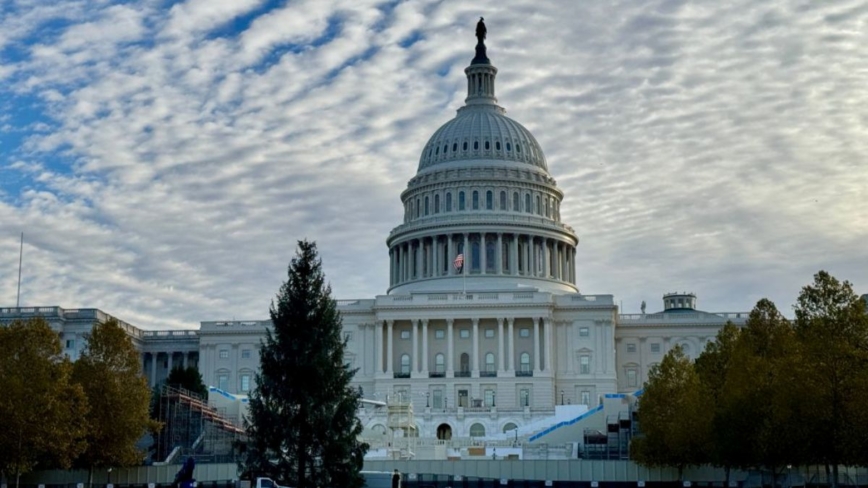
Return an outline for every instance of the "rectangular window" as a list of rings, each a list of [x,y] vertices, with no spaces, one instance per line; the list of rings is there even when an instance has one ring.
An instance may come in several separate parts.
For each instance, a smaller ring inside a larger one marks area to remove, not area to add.
[[[435,194],[434,199],[434,213],[437,214],[440,212],[440,196],[439,194]]]
[[[524,407],[528,407],[529,405],[530,390],[525,388],[519,390],[519,406]]]
[[[472,209],[474,210],[478,210],[479,208],[479,196],[478,191],[473,191],[472,196]]]
[[[240,376],[240,391],[243,392],[248,392],[250,389],[250,380],[251,378],[249,374],[245,374]]]
[[[446,208],[445,211],[447,212],[451,212],[452,210],[452,197],[451,193],[447,193],[446,196],[446,200],[445,204]]]
[[[530,336],[530,329],[526,328],[521,328],[519,331],[519,336],[523,338],[531,337]]]
[[[636,351],[636,344],[634,343],[628,343],[626,346],[626,352],[629,353],[635,353]]]
[[[634,368],[628,368],[626,371],[627,382],[627,386],[634,388],[638,386],[637,374],[637,370]]]
[[[229,357],[229,350],[227,349],[221,349],[219,352],[219,358],[222,359],[228,359]]]
[[[650,351],[653,353],[660,353],[660,343],[651,343],[650,346]]]
[[[581,327],[579,330],[579,336],[582,337],[589,337],[590,333],[589,332],[589,328],[587,327]]]
[[[462,192],[459,192],[458,201],[458,210],[461,211],[465,210],[465,194],[462,190]]]
[[[66,342],[66,349],[74,349],[75,347],[75,340],[73,339],[67,339]]]
[[[226,391],[228,388],[228,375],[226,374],[220,374],[217,378],[218,388],[221,390]]]
[[[251,350],[249,349],[243,349],[241,352],[241,358],[244,359],[250,359],[251,357]]]
[[[590,355],[581,355],[580,358],[580,374],[590,374]]]
[[[445,338],[445,331],[442,329],[436,329],[435,332],[435,339],[441,339],[441,340]]]
[[[469,338],[470,337],[470,333],[469,329],[460,329],[459,336],[460,334],[460,338],[465,339]]]
[[[401,339],[406,340],[410,339],[410,331],[406,330],[404,330],[400,332],[400,335]]]
[[[589,406],[590,404],[590,391],[586,390],[582,390],[581,393],[581,404],[584,405]]]
[[[486,209],[489,210],[493,210],[493,195],[491,191],[487,191],[486,194]]]
[[[493,329],[485,329],[485,330],[484,334],[486,338],[494,338],[495,336],[495,330]]]
[[[432,393],[432,407],[436,409],[440,409],[444,408],[443,403],[443,390],[439,389],[435,389]]]
[[[484,389],[484,405],[487,407],[495,407],[495,389]]]

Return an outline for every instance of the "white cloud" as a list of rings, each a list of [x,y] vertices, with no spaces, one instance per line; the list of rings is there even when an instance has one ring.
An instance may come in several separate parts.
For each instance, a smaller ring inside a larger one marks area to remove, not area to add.
[[[421,148],[437,127],[451,118],[464,99],[463,69],[473,56],[473,28],[479,14],[489,22],[489,55],[498,68],[498,97],[510,115],[529,128],[543,145],[551,171],[566,194],[561,216],[580,233],[578,277],[584,293],[612,293],[632,312],[644,298],[652,311],[665,291],[696,290],[702,308],[748,310],[760,296],[770,296],[785,311],[814,271],[824,268],[865,290],[868,183],[865,106],[868,91],[860,74],[868,51],[860,40],[868,15],[858,2],[748,2],[716,4],[668,1],[605,3],[489,1],[471,9],[463,2],[294,2],[268,11],[261,2],[185,1],[165,10],[153,2],[98,5],[70,2],[63,8],[21,9],[0,20],[0,44],[27,54],[0,61],[0,100],[32,94],[44,101],[51,124],[3,120],[28,136],[0,169],[0,177],[24,182],[21,188],[0,185],[0,277],[17,277],[18,234],[26,232],[24,299],[26,304],[100,308],[142,326],[178,326],[227,317],[262,318],[282,279],[298,238],[317,239],[337,297],[366,297],[385,292],[388,274],[387,233],[401,221],[400,193],[415,172]],[[15,279],[0,279],[0,304],[15,303]],[[245,30],[235,34],[231,28],[240,17]]]

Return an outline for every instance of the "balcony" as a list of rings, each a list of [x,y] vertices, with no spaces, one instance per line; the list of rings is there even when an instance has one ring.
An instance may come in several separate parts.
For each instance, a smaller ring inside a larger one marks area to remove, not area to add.
[[[429,378],[444,378],[445,376],[445,372],[429,372]]]
[[[493,377],[497,377],[497,372],[495,371],[481,371],[480,373],[480,377],[485,377],[489,378]]]
[[[411,377],[411,373],[409,372],[395,372],[393,376],[396,379],[402,379],[407,378],[407,379]]]
[[[459,378],[467,378],[471,377],[471,372],[469,371],[455,371],[454,373],[454,377]]]
[[[529,371],[516,371],[515,374],[516,377],[532,377],[533,375],[533,371],[531,370],[527,370]]]

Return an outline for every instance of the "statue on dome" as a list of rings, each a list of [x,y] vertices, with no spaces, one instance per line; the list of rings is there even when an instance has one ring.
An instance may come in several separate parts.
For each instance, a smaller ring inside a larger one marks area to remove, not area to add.
[[[484,41],[487,35],[487,29],[484,23],[484,18],[480,17],[476,27],[476,35],[478,42],[475,48],[476,54],[474,58],[471,62],[471,64],[491,64],[486,53],[486,47]]]
[[[485,18],[481,17],[476,26],[476,35],[479,44],[483,44],[487,34],[487,29],[484,23],[484,19]]]

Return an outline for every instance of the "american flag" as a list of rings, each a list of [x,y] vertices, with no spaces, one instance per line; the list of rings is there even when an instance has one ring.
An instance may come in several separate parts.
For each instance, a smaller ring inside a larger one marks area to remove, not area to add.
[[[463,253],[462,254],[458,254],[456,258],[454,259],[453,264],[455,269],[460,270],[463,266],[464,262],[464,258]]]

